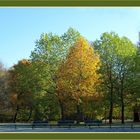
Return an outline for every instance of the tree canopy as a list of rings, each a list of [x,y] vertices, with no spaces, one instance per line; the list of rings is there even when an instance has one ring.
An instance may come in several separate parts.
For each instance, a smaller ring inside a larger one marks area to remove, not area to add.
[[[114,119],[119,119],[123,124],[127,118],[136,122],[140,121],[139,111],[140,112],[140,70],[140,47],[134,44],[126,37],[120,37],[116,32],[106,32],[101,34],[100,38],[96,40],[92,43],[82,36],[79,32],[72,28],[69,28],[66,32],[61,35],[51,33],[43,33],[35,43],[35,49],[32,51],[29,59],[25,59],[19,60],[17,64],[13,65],[10,69],[6,69],[1,63],[0,66],[0,106],[1,112],[0,117],[1,122],[11,121],[16,122],[30,122],[36,120],[44,121],[45,120],[56,121],[61,119],[76,120],[78,123],[87,119],[102,119],[111,124]]]

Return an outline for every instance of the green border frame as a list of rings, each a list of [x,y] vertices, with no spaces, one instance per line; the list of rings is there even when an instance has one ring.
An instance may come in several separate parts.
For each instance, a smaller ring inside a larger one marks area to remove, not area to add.
[[[102,140],[106,139],[113,140],[111,139],[115,140],[130,139],[128,140],[140,139],[140,133],[0,133],[0,139],[7,140],[13,139],[24,140],[31,140],[33,139],[38,140],[45,139],[58,140],[56,139],[74,140],[79,139],[84,140],[91,139],[96,140],[94,139]]]
[[[87,6],[91,6],[89,7],[94,6],[140,6],[140,0],[0,0],[0,6],[23,6],[21,7],[26,6],[26,7],[29,6],[54,6],[52,7],[57,6],[62,6],[60,7],[66,6],[70,7],[71,6],[73,7],[78,6],[82,7]]]
[[[0,7],[33,7],[31,6],[40,7],[83,7],[97,7],[95,6],[104,7],[139,7],[140,5],[140,0],[0,0]],[[115,139],[113,140],[119,139],[117,140],[126,139],[132,140],[136,139],[140,139],[140,133],[136,133],[130,132],[131,133],[123,132],[116,132],[112,133],[112,132],[105,133],[101,132],[103,133],[96,132],[98,133],[91,132],[83,133],[76,133],[71,132],[71,133],[66,132],[62,133],[56,133],[51,132],[47,133],[39,133],[35,132],[33,133],[11,132],[5,133],[1,132],[0,135],[0,140],[2,139],[5,140],[16,139],[21,140],[25,139],[28,140],[37,139],[35,140],[44,139],[50,139],[54,140],[61,139],[74,139],[80,139],[84,140],[89,139],[96,139],[100,140],[107,139]]]

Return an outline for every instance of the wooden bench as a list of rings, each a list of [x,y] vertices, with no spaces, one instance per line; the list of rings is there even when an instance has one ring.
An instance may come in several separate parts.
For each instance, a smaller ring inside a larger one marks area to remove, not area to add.
[[[32,125],[32,129],[36,127],[44,127],[48,126],[48,121],[33,121]]]
[[[90,129],[91,126],[98,126],[98,127],[102,124],[102,120],[85,120],[84,122],[87,127],[88,125]]]
[[[59,120],[57,124],[59,127],[62,126],[69,127],[69,128],[75,124],[75,121],[73,120]]]

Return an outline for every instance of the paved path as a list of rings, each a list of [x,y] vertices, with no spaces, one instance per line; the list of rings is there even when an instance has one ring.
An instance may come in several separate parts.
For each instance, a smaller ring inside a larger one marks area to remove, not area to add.
[[[88,128],[34,128],[36,129],[26,128],[10,129],[6,128],[8,129],[4,128],[6,129],[0,129],[0,132],[140,132],[140,128],[132,128],[134,129],[128,128],[90,128],[92,129]]]

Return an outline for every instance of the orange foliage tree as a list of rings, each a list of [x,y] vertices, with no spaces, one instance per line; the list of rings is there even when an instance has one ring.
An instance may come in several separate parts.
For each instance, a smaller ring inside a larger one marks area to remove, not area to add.
[[[93,48],[90,45],[87,41],[87,40],[82,37],[80,37],[77,41],[74,46],[70,48],[69,52],[66,58],[61,64],[58,71],[57,76],[57,83],[56,81],[57,87],[57,95],[59,99],[60,103],[61,111],[61,116],[63,120],[64,118],[64,110],[67,104],[71,101],[75,103],[76,104],[76,108],[77,120],[81,119],[80,118],[81,111],[80,107],[83,102],[86,99],[90,99],[92,98],[96,100],[99,96],[99,93],[97,92],[97,88],[101,81],[100,80],[100,75],[98,71],[100,67],[100,60],[98,54],[94,52]]]
[[[29,110],[29,118],[26,120],[30,119],[33,106],[33,98],[34,88],[33,90],[34,85],[33,85],[35,81],[32,80],[32,78],[31,65],[30,61],[24,59],[20,61],[19,60],[18,64],[14,65],[9,71],[9,85],[10,97],[11,103],[13,107],[14,112],[13,121],[14,122],[16,122],[19,111],[25,109]]]

